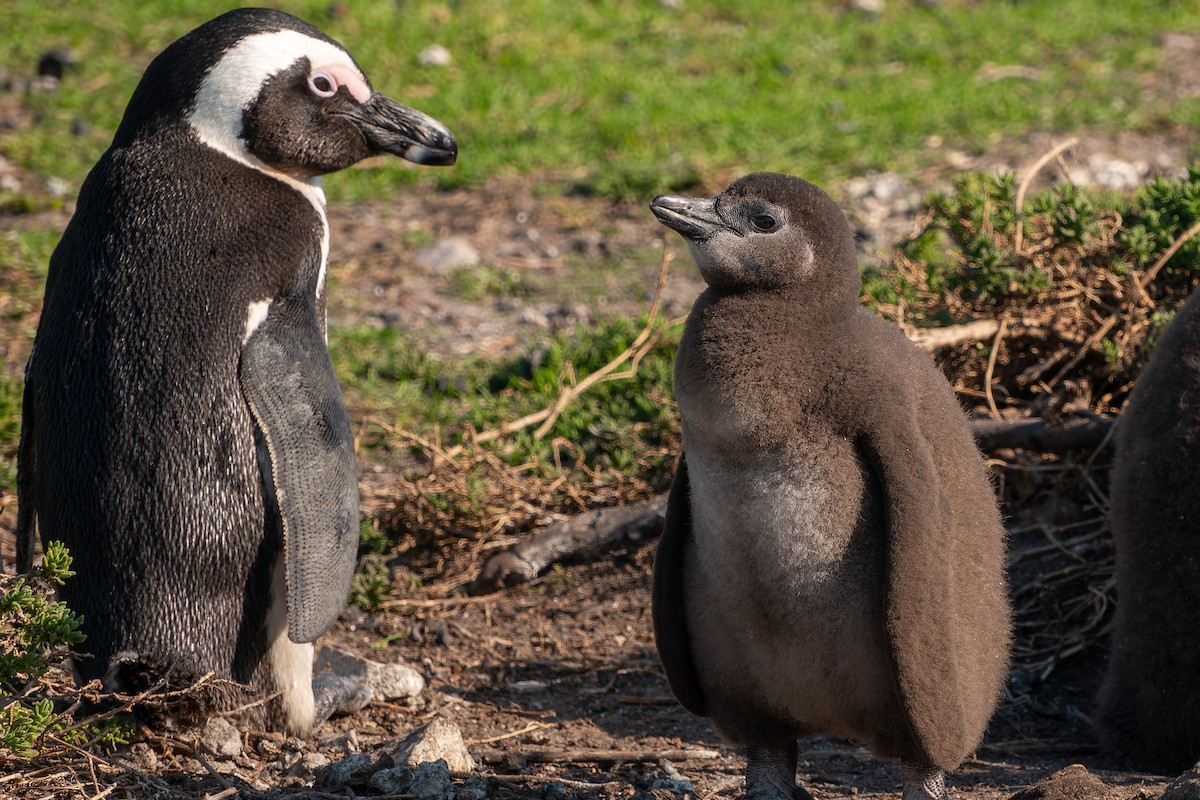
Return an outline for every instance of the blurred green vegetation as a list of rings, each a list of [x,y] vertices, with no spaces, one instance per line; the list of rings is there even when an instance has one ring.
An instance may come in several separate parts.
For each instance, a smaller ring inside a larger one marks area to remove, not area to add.
[[[1163,34],[1200,30],[1194,4],[1177,0],[1095,3],[1088,0],[889,2],[881,15],[865,14],[842,2],[779,3],[751,0],[686,3],[675,9],[657,0],[601,0],[579,3],[528,0],[417,2],[410,0],[301,0],[286,7],[348,46],[378,89],[440,118],[460,137],[461,162],[452,169],[418,169],[392,158],[328,179],[331,201],[385,198],[422,176],[443,186],[472,185],[500,175],[537,174],[558,189],[640,198],[753,169],[772,169],[827,183],[869,170],[909,171],[941,160],[943,152],[926,144],[937,136],[943,147],[980,152],[1001,137],[1093,127],[1151,132],[1200,122],[1200,97],[1177,97],[1161,76]],[[126,0],[88,0],[53,7],[27,0],[8,0],[0,66],[12,74],[31,75],[42,51],[69,47],[79,58],[58,92],[31,94],[34,124],[0,134],[0,155],[43,177],[59,176],[75,187],[106,146],[145,64],[167,44],[228,6],[177,0],[148,4]],[[453,59],[448,67],[422,66],[418,55],[433,43],[447,47]]]

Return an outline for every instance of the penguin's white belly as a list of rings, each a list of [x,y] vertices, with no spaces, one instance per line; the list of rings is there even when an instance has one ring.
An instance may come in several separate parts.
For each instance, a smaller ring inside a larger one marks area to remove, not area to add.
[[[686,556],[687,619],[698,673],[707,693],[750,703],[796,724],[797,729],[872,740],[879,710],[895,702],[883,611],[885,542],[878,509],[866,490],[850,441],[835,441],[815,451],[765,452],[731,462],[693,440],[685,443],[691,494],[693,539]]]

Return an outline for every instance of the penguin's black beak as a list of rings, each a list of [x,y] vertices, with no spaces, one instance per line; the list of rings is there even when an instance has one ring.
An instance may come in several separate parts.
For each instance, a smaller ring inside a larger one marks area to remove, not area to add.
[[[453,165],[457,157],[457,143],[449,129],[436,119],[375,92],[368,100],[346,116],[357,125],[368,145],[376,153],[390,153],[420,165]]]
[[[650,209],[661,223],[679,233],[686,238],[700,240],[709,238],[719,229],[729,227],[717,212],[717,198],[698,198],[665,194],[654,198],[650,204]]]

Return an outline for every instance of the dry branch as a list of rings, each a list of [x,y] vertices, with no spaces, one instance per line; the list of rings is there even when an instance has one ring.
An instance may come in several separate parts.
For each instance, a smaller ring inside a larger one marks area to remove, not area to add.
[[[647,322],[638,336],[623,353],[576,384],[564,386],[553,404],[545,408],[499,427],[478,433],[470,437],[470,444],[477,444],[497,439],[540,423],[533,437],[540,440],[548,433],[559,416],[568,405],[587,390],[598,383],[632,377],[636,374],[641,359],[651,350],[661,334],[661,328],[657,327],[659,310],[672,256],[666,245],[664,236],[663,255],[660,264],[655,293],[649,312]],[[465,445],[458,445],[447,450],[441,455],[452,458],[465,451]],[[630,368],[617,374],[616,370],[628,362]]]
[[[1023,255],[1023,212],[1025,195],[1032,180],[1047,164],[1065,151],[1078,143],[1078,137],[1073,137],[1060,143],[1040,157],[1024,176],[1019,186],[1015,199],[1015,210],[1014,253],[1019,257]]]
[[[657,763],[664,760],[670,761],[709,760],[720,758],[722,753],[713,750],[695,749],[665,749],[654,751],[603,750],[535,750],[484,754],[481,760],[491,763],[512,759],[527,763],[545,763],[566,764],[589,763]]]
[[[484,595],[534,579],[554,563],[590,550],[600,550],[622,539],[639,539],[659,535],[664,520],[667,498],[665,493],[648,500],[626,506],[596,509],[579,514],[549,526],[510,548],[494,554],[486,561],[467,589],[471,595]],[[1012,420],[981,419],[971,421],[972,432],[982,450],[1008,449],[1058,453],[1099,447],[1104,444],[1115,422],[1113,417],[1073,417],[1060,422],[1051,422],[1039,418]]]
[[[579,514],[548,527],[511,548],[491,556],[469,587],[469,592],[474,595],[490,593],[504,587],[530,581],[557,560],[591,549],[611,544],[623,538],[638,538],[657,535],[663,525],[667,496],[663,494],[653,499],[621,507],[598,509]]]
[[[1129,303],[1124,303],[1102,323],[1079,349],[1077,353],[1061,368],[1049,382],[1049,386],[1054,386],[1075,368],[1082,360],[1112,329],[1121,319],[1129,314]],[[1169,260],[1177,251],[1200,231],[1200,223],[1196,223],[1175,240],[1155,263],[1137,280],[1138,296],[1146,297],[1146,289]]]
[[[1058,453],[1098,447],[1104,440],[1115,423],[1115,417],[1076,417],[1057,422],[1051,422],[1042,419],[998,420],[985,419],[973,420],[971,424],[972,432],[980,448],[984,450],[1017,449],[1049,453]]]
[[[929,351],[987,340],[996,337],[1001,328],[1002,322],[996,319],[983,319],[944,327],[915,329],[908,332],[908,338],[920,348]],[[1006,328],[1005,335],[1012,338],[1028,337],[1043,340],[1054,338],[1070,341],[1083,338],[1073,336],[1069,332],[1043,320],[1037,320],[1030,318],[1022,318],[1003,322]]]

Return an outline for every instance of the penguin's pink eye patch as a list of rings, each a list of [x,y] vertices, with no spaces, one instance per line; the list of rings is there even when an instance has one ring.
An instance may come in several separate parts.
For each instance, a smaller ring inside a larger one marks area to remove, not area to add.
[[[328,98],[334,96],[343,85],[359,103],[365,103],[370,97],[371,91],[362,76],[352,69],[339,65],[332,65],[313,70],[308,77],[308,86],[314,95],[321,98]]]

